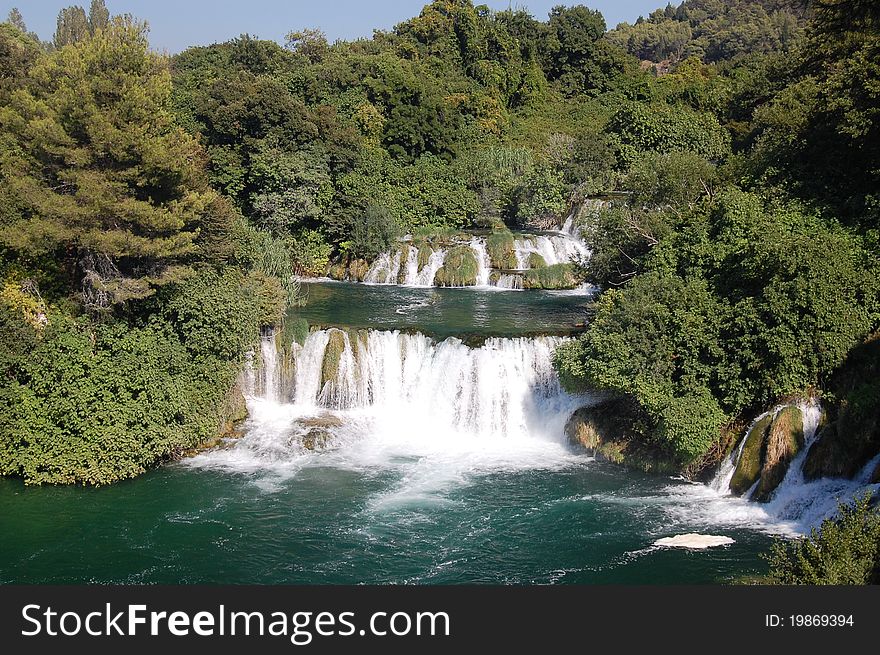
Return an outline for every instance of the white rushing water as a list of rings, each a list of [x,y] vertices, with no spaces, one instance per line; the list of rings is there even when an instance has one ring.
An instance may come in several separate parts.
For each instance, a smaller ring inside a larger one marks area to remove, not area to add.
[[[426,261],[415,244],[407,243],[397,250],[380,255],[371,265],[364,277],[364,283],[381,285],[394,284],[415,287],[433,287],[436,274],[444,265],[448,251],[442,247],[421,246],[432,249]],[[589,257],[590,251],[581,239],[579,231],[571,214],[559,232],[539,235],[522,235],[514,240],[514,251],[517,269],[522,271],[531,269],[529,258],[532,253],[539,255],[548,266],[567,263]],[[476,288],[495,288],[501,290],[517,290],[523,288],[522,275],[500,270],[493,280],[493,269],[487,246],[487,239],[483,236],[473,236],[467,244],[473,252],[477,263]],[[585,289],[578,289],[578,293],[585,293]],[[420,260],[426,263],[419,268]]]
[[[476,279],[476,286],[481,287],[489,286],[491,271],[491,263],[485,240],[480,238],[474,237],[470,243],[470,247],[474,252],[478,267]]]
[[[282,356],[262,356],[263,365],[276,369],[254,377],[273,381],[251,391],[246,435],[227,448],[206,452],[188,461],[191,466],[217,468],[246,473],[261,472],[288,478],[305,466],[319,465],[362,470],[375,467],[404,469],[402,480],[391,495],[427,497],[435,489],[461,483],[467,475],[499,471],[565,466],[584,459],[567,448],[563,427],[573,411],[588,401],[584,396],[572,396],[562,389],[552,365],[552,354],[562,337],[490,338],[480,347],[469,347],[454,337],[438,343],[425,335],[373,330],[353,332],[330,329],[311,332],[301,347],[296,346],[286,373]],[[306,441],[318,434],[322,440],[316,450],[308,450]],[[265,335],[261,351],[274,351],[274,338]],[[280,387],[288,397],[279,398],[276,390]]]
[[[372,475],[377,471],[395,471],[397,481],[370,500],[371,511],[402,503],[430,504],[445,501],[446,494],[476,476],[518,470],[555,470],[590,461],[566,445],[564,426],[574,409],[592,402],[589,396],[572,396],[562,389],[552,366],[552,353],[563,338],[488,338],[481,347],[469,347],[454,337],[438,343],[424,335],[375,330],[345,331],[332,329],[312,331],[302,346],[294,346],[289,362],[276,350],[273,334],[264,334],[259,359],[263,365],[243,378],[250,390],[246,435],[225,448],[209,451],[187,461],[188,465],[259,475],[254,482],[271,491],[307,466],[329,467]],[[596,495],[593,502],[634,507],[659,506],[669,521],[645,534],[652,539],[665,539],[678,533],[704,533],[745,528],[769,533],[804,534],[863,493],[880,487],[868,483],[880,457],[874,459],[853,479],[827,478],[806,482],[801,468],[815,439],[821,414],[818,403],[802,403],[805,443],[769,502],[757,503],[729,494],[729,485],[742,445],[723,463],[713,481],[705,485],[677,479],[664,486],[659,496]],[[782,405],[767,413],[775,416]]]
[[[578,239],[568,234],[529,236],[514,240],[514,246],[518,270],[530,270],[529,256],[534,253],[540,256],[548,266],[571,262],[579,258],[589,256],[589,251],[584,243]]]
[[[689,485],[668,488],[672,497],[680,499],[683,503],[670,505],[670,512],[678,517],[687,516],[708,525],[721,526],[745,526],[768,532],[787,534],[805,534],[836,514],[840,503],[848,504],[868,491],[877,492],[880,485],[869,485],[871,475],[880,460],[880,456],[866,464],[860,473],[852,479],[829,478],[807,481],[803,474],[803,465],[816,438],[822,411],[818,402],[798,402],[798,407],[802,412],[805,444],[791,462],[785,476],[767,503],[761,503],[748,500],[754,487],[738,498],[730,494],[729,485],[744,444],[744,439],[722,464],[714,479],[707,485]],[[785,405],[780,405],[757,417],[750,427],[766,416],[775,416]]]
[[[385,253],[379,256],[370,268],[364,278],[364,283],[375,284],[397,284],[401,265],[401,253],[399,251],[392,253]]]

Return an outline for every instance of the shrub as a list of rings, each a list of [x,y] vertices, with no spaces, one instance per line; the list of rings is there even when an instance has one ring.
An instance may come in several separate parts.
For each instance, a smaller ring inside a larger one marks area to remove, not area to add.
[[[880,515],[870,502],[870,494],[847,506],[841,506],[838,517],[825,520],[818,529],[813,529],[808,537],[789,542],[777,541],[766,558],[770,565],[769,579],[772,584],[796,585],[800,584],[819,585],[859,585],[880,583]]]

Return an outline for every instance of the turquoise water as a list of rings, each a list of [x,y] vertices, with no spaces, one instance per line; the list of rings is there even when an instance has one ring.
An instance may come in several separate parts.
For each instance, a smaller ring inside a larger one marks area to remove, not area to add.
[[[555,470],[497,471],[463,476],[444,490],[398,498],[389,497],[409,471],[405,462],[373,469],[307,467],[288,479],[267,481],[264,475],[193,469],[180,464],[164,467],[132,481],[101,489],[61,488],[27,488],[15,481],[0,481],[0,583],[504,583],[714,583],[764,569],[758,553],[768,547],[770,538],[758,531],[727,527],[720,532],[737,540],[733,545],[701,552],[651,548],[654,539],[708,527],[698,513],[691,512],[691,485],[623,473],[613,467],[584,460]]]
[[[358,328],[416,330],[435,337],[474,335],[512,336],[541,333],[568,333],[584,323],[592,299],[582,292],[508,291],[472,288],[418,288],[388,285],[368,285],[339,282],[302,284],[308,299],[308,305],[294,312],[313,325],[340,325]]]
[[[0,583],[377,583],[422,584],[483,583],[719,583],[766,570],[761,557],[778,529],[758,505],[719,495],[708,487],[675,479],[644,476],[595,461],[566,443],[561,427],[579,401],[560,390],[549,365],[553,339],[495,339],[471,349],[444,336],[564,331],[585,318],[589,297],[573,294],[312,284],[309,288],[310,305],[299,314],[312,323],[377,328],[357,349],[358,363],[339,368],[337,384],[353,399],[346,407],[322,407],[320,394],[295,402],[290,398],[252,396],[244,437],[196,457],[158,468],[136,479],[104,488],[26,487],[16,480],[0,480]],[[657,548],[656,539],[693,532],[731,537],[735,543],[703,551]],[[304,381],[310,371],[318,393],[326,333],[314,333],[292,368]],[[332,434],[316,452],[302,447],[301,434],[317,424]],[[380,331],[399,328],[418,329],[434,336],[434,340]],[[343,377],[370,379],[360,395]]]

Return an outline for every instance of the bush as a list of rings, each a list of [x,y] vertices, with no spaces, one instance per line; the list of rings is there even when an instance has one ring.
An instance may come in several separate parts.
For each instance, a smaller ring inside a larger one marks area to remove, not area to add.
[[[467,245],[454,246],[449,250],[444,261],[444,265],[437,272],[433,283],[438,286],[451,287],[472,286],[476,284],[477,278],[478,264],[473,250]]]
[[[573,268],[571,264],[559,264],[526,270],[523,274],[523,288],[528,289],[539,289],[552,290],[571,289],[578,285],[573,273]]]
[[[165,307],[137,326],[118,319],[94,326],[86,318],[74,319],[57,311],[50,314],[47,326],[39,334],[0,302],[0,337],[6,354],[1,361],[5,382],[0,389],[0,475],[18,475],[28,483],[66,483],[105,484],[136,475],[157,462],[214,437],[225,420],[224,401],[240,370],[243,353],[259,339],[259,315],[278,310],[265,307],[282,294],[278,280],[255,274],[246,278],[234,268],[220,275],[209,268],[183,283],[163,288],[159,300]]]
[[[493,268],[505,270],[516,269],[517,263],[513,234],[509,231],[493,231],[487,238],[486,247]]]
[[[730,137],[711,113],[697,112],[680,105],[673,106],[663,103],[648,104],[632,102],[624,105],[612,116],[606,129],[618,139],[619,157],[624,165],[630,165],[636,160],[640,151],[667,153],[678,151],[691,151],[710,161],[718,160],[730,152]]]
[[[770,565],[769,579],[772,584],[797,585],[853,585],[880,584],[880,514],[871,506],[869,494],[849,506],[841,506],[838,517],[824,520],[818,530],[813,529],[808,537],[789,542],[777,541],[766,558]]]
[[[373,260],[381,254],[390,251],[399,235],[399,227],[395,220],[385,208],[370,203],[366,208],[363,214],[352,219],[350,226],[350,237],[346,244],[348,253],[354,257],[369,260]]]

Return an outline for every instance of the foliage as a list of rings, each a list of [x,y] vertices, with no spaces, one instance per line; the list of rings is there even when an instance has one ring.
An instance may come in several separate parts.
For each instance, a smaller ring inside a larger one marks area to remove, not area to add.
[[[855,501],[852,505],[840,507],[837,517],[826,519],[818,529],[813,529],[808,537],[788,542],[779,540],[775,543],[767,559],[770,565],[769,579],[772,584],[846,585],[880,584],[880,516],[867,495]]]
[[[4,152],[0,164],[0,186],[17,200],[18,215],[0,230],[0,243],[22,258],[57,257],[81,282],[87,303],[98,308],[150,295],[156,286],[179,278],[185,258],[193,252],[196,236],[214,194],[203,185],[198,144],[177,128],[167,107],[171,83],[163,58],[149,52],[144,27],[124,17],[95,32],[93,37],[80,39],[38,58],[0,115]]]
[[[688,57],[699,57],[708,62],[736,59],[752,54],[783,50],[794,47],[803,36],[804,3],[785,0],[736,0],[724,2],[717,0],[686,0],[677,7],[671,6],[653,11],[647,19],[640,17],[635,24],[622,23],[608,33],[608,40],[644,60],[659,62],[666,60],[678,61]]]
[[[241,288],[241,279],[228,275],[221,278],[209,276],[180,289],[181,295],[174,294],[167,321],[155,315],[141,326],[131,326],[116,320],[92,326],[86,319],[76,319],[54,312],[44,333],[35,339],[32,328],[17,324],[17,331],[31,336],[15,348],[10,348],[4,362],[5,380],[0,390],[0,474],[22,476],[27,483],[64,483],[105,484],[139,474],[154,463],[215,436],[222,422],[220,407],[237,374],[241,344],[249,339],[234,330],[246,327],[256,339],[254,300]],[[4,340],[12,341],[14,332],[8,331],[9,311],[2,309]],[[202,301],[220,314],[211,315],[199,310]],[[25,352],[21,345],[34,344]]]
[[[672,106],[665,103],[646,104],[637,102],[631,102],[621,106],[608,123],[607,129],[618,141],[619,157],[624,164],[631,164],[639,151],[652,151],[666,154],[677,151],[691,151],[709,160],[718,160],[730,150],[729,137],[720,125],[716,117],[710,113],[693,111],[681,106]]]
[[[604,240],[598,240],[587,270],[608,281],[629,280],[624,288],[603,293],[586,335],[559,350],[555,361],[568,385],[584,384],[633,396],[657,421],[647,437],[672,441],[681,456],[698,450],[678,446],[681,439],[710,446],[711,439],[692,439],[672,422],[661,423],[661,415],[671,403],[699,401],[704,419],[719,426],[721,418],[821,383],[877,323],[880,297],[877,281],[877,257],[843,229],[804,212],[796,206],[765,202],[753,195],[733,190],[723,193],[708,206],[696,208],[676,218],[669,216],[651,233],[632,210],[621,206],[598,214]],[[621,269],[628,261],[633,268],[625,273]],[[627,251],[626,263],[618,255]],[[661,218],[660,213],[640,215]]]
[[[379,254],[389,251],[399,234],[399,226],[390,213],[381,206],[370,204],[361,216],[354,217],[349,230],[350,240],[347,245],[348,252],[355,257],[371,260],[376,258]]]
[[[571,264],[556,264],[548,267],[545,262],[543,266],[535,267],[525,271],[523,275],[523,287],[527,289],[543,289],[547,290],[570,289],[576,286],[576,280],[574,277]]]
[[[476,284],[478,268],[478,263],[473,250],[469,245],[459,245],[450,249],[445,257],[444,264],[436,274],[434,282],[437,286],[450,287],[472,286]]]

